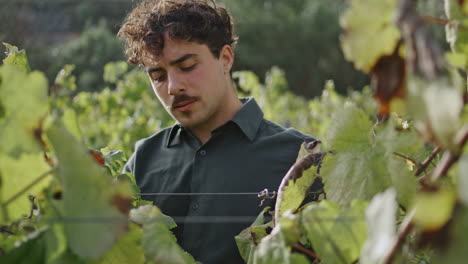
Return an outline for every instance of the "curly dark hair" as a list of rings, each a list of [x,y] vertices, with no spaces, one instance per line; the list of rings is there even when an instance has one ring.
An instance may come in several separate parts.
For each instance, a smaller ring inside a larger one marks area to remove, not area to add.
[[[166,31],[171,39],[184,40],[194,42],[201,44],[206,44],[211,52],[215,57],[219,57],[220,51],[226,45],[230,45],[233,49],[238,39],[233,31],[232,20],[226,9],[221,7],[217,7],[213,1],[208,2],[203,0],[143,0],[128,15],[125,22],[121,27],[117,35],[126,41],[126,55],[130,64],[137,65],[141,65],[144,56],[149,53],[158,56],[161,54],[164,46],[164,34]]]

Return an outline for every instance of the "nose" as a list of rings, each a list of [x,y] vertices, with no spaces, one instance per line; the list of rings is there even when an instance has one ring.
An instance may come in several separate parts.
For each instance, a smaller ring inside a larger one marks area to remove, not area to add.
[[[168,93],[171,95],[178,95],[184,92],[185,90],[181,76],[179,75],[175,72],[168,72],[167,75],[168,81]]]

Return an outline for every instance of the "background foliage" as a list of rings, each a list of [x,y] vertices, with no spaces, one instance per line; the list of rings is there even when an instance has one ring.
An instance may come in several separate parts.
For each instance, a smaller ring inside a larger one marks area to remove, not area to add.
[[[260,0],[256,1],[231,0],[217,2],[221,5],[226,5],[234,18],[235,30],[241,38],[236,52],[235,70],[249,70],[264,78],[266,72],[274,65],[284,69],[289,84],[288,88],[295,93],[309,98],[319,95],[326,81],[332,79],[336,81],[338,93],[345,94],[349,88],[360,89],[368,80],[365,75],[355,70],[344,58],[339,47],[339,38],[340,28],[338,22],[339,12],[345,8],[345,0],[323,1],[291,0]],[[131,0],[3,0],[0,14],[0,39],[24,48],[29,51],[31,68],[45,71],[49,79],[53,78],[63,64],[75,64],[79,90],[100,90],[104,85],[102,74],[103,65],[109,61],[123,60],[122,44],[117,41],[115,35],[126,14],[136,2]]]

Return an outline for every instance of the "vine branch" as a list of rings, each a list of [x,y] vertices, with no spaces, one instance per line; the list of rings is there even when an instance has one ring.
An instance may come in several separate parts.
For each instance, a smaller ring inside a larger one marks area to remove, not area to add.
[[[395,257],[398,250],[405,240],[407,235],[410,233],[413,227],[412,222],[414,215],[414,208],[404,219],[399,229],[397,239],[393,245],[391,250],[389,254],[384,263],[388,264],[392,263]],[[434,183],[441,179],[448,171],[453,165],[460,157],[460,151],[455,153],[450,151],[446,151],[434,170],[429,174],[422,177],[421,178],[431,175],[431,182]],[[459,132],[455,138],[455,142],[461,151],[468,140],[468,126],[464,126]],[[431,154],[423,163],[429,164],[441,149],[437,147]]]
[[[396,240],[392,247],[390,252],[386,259],[385,258],[384,264],[391,264],[396,256],[396,252],[397,253],[400,246],[405,240],[407,236],[411,231],[413,227],[412,220],[414,216],[415,211],[414,209],[407,214],[402,223],[398,232]]]
[[[393,154],[400,157],[410,161],[414,164],[419,168],[421,165],[422,164],[418,161],[414,159],[403,154],[397,152],[393,152]]]
[[[304,247],[300,244],[296,243],[298,244],[293,245],[293,247],[294,249],[303,253],[315,259],[320,259],[319,256],[312,251]]]
[[[430,16],[421,16],[422,20],[427,23],[431,24],[435,24],[444,26],[448,25],[457,27],[461,29],[468,30],[468,27],[455,21],[448,19],[441,18]]]
[[[444,176],[451,167],[460,157],[460,151],[454,153],[450,151],[446,151],[448,152],[445,152],[440,162],[436,167],[433,174],[431,176],[431,181],[434,182],[438,181],[440,178]],[[459,146],[460,150],[463,149],[464,146],[468,140],[468,126],[466,125],[465,125],[456,136],[455,141],[456,145]]]
[[[434,158],[436,157],[439,152],[440,154],[441,149],[440,147],[436,147],[428,157],[422,162],[420,168],[419,166],[415,173],[415,176],[419,176],[423,171],[425,171]]]

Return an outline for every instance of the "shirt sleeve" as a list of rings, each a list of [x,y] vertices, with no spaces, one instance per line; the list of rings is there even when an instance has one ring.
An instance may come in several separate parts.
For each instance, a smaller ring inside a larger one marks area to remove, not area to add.
[[[134,152],[131,156],[126,163],[123,168],[122,173],[130,173],[134,174],[135,160],[136,152]]]

